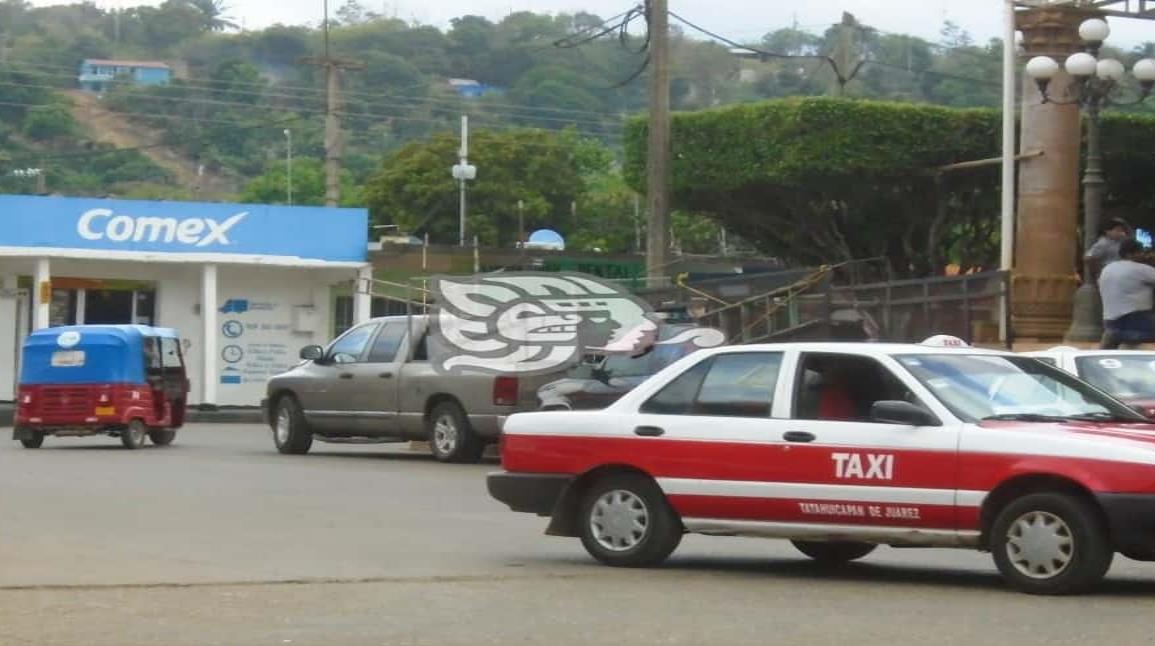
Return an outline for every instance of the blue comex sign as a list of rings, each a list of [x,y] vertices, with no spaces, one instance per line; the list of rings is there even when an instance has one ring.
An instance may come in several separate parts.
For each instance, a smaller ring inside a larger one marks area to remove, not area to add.
[[[368,236],[368,215],[366,209],[336,209],[316,207],[291,207],[250,204],[166,202],[39,197],[33,196],[0,196],[0,246],[119,251],[220,254],[292,257],[320,260],[362,262],[366,259]]]

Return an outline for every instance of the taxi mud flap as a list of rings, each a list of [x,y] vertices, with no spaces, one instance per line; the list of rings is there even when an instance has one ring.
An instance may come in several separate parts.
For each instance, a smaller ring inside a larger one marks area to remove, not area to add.
[[[15,427],[13,430],[12,441],[29,440],[35,439],[36,433],[32,429],[25,427]]]

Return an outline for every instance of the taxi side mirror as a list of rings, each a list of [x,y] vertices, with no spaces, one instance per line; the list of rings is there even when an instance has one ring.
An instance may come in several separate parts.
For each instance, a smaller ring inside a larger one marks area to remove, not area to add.
[[[324,349],[318,345],[309,345],[300,350],[299,356],[302,360],[311,361],[320,361],[324,356]]]
[[[871,418],[874,422],[887,424],[911,426],[930,426],[939,424],[934,416],[919,406],[906,401],[894,400],[896,401],[879,401],[874,403],[871,409]]]

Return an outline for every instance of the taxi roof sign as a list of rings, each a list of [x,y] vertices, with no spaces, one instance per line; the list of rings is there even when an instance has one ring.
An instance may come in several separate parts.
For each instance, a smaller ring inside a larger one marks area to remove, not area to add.
[[[969,344],[960,338],[948,335],[936,335],[924,340],[921,345],[936,347],[970,347]]]

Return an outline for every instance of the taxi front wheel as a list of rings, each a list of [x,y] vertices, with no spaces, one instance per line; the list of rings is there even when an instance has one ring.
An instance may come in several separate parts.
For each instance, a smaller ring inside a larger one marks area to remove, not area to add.
[[[595,481],[582,499],[579,523],[581,540],[588,553],[603,564],[621,567],[646,567],[660,564],[677,548],[683,535],[682,525],[653,479],[637,474],[616,474]]]
[[[1114,553],[1104,524],[1096,508],[1084,499],[1061,493],[1037,493],[1024,496],[1011,502],[998,515],[991,529],[991,550],[998,569],[1011,586],[1025,593],[1054,595],[1078,593],[1100,582],[1110,567]]]

